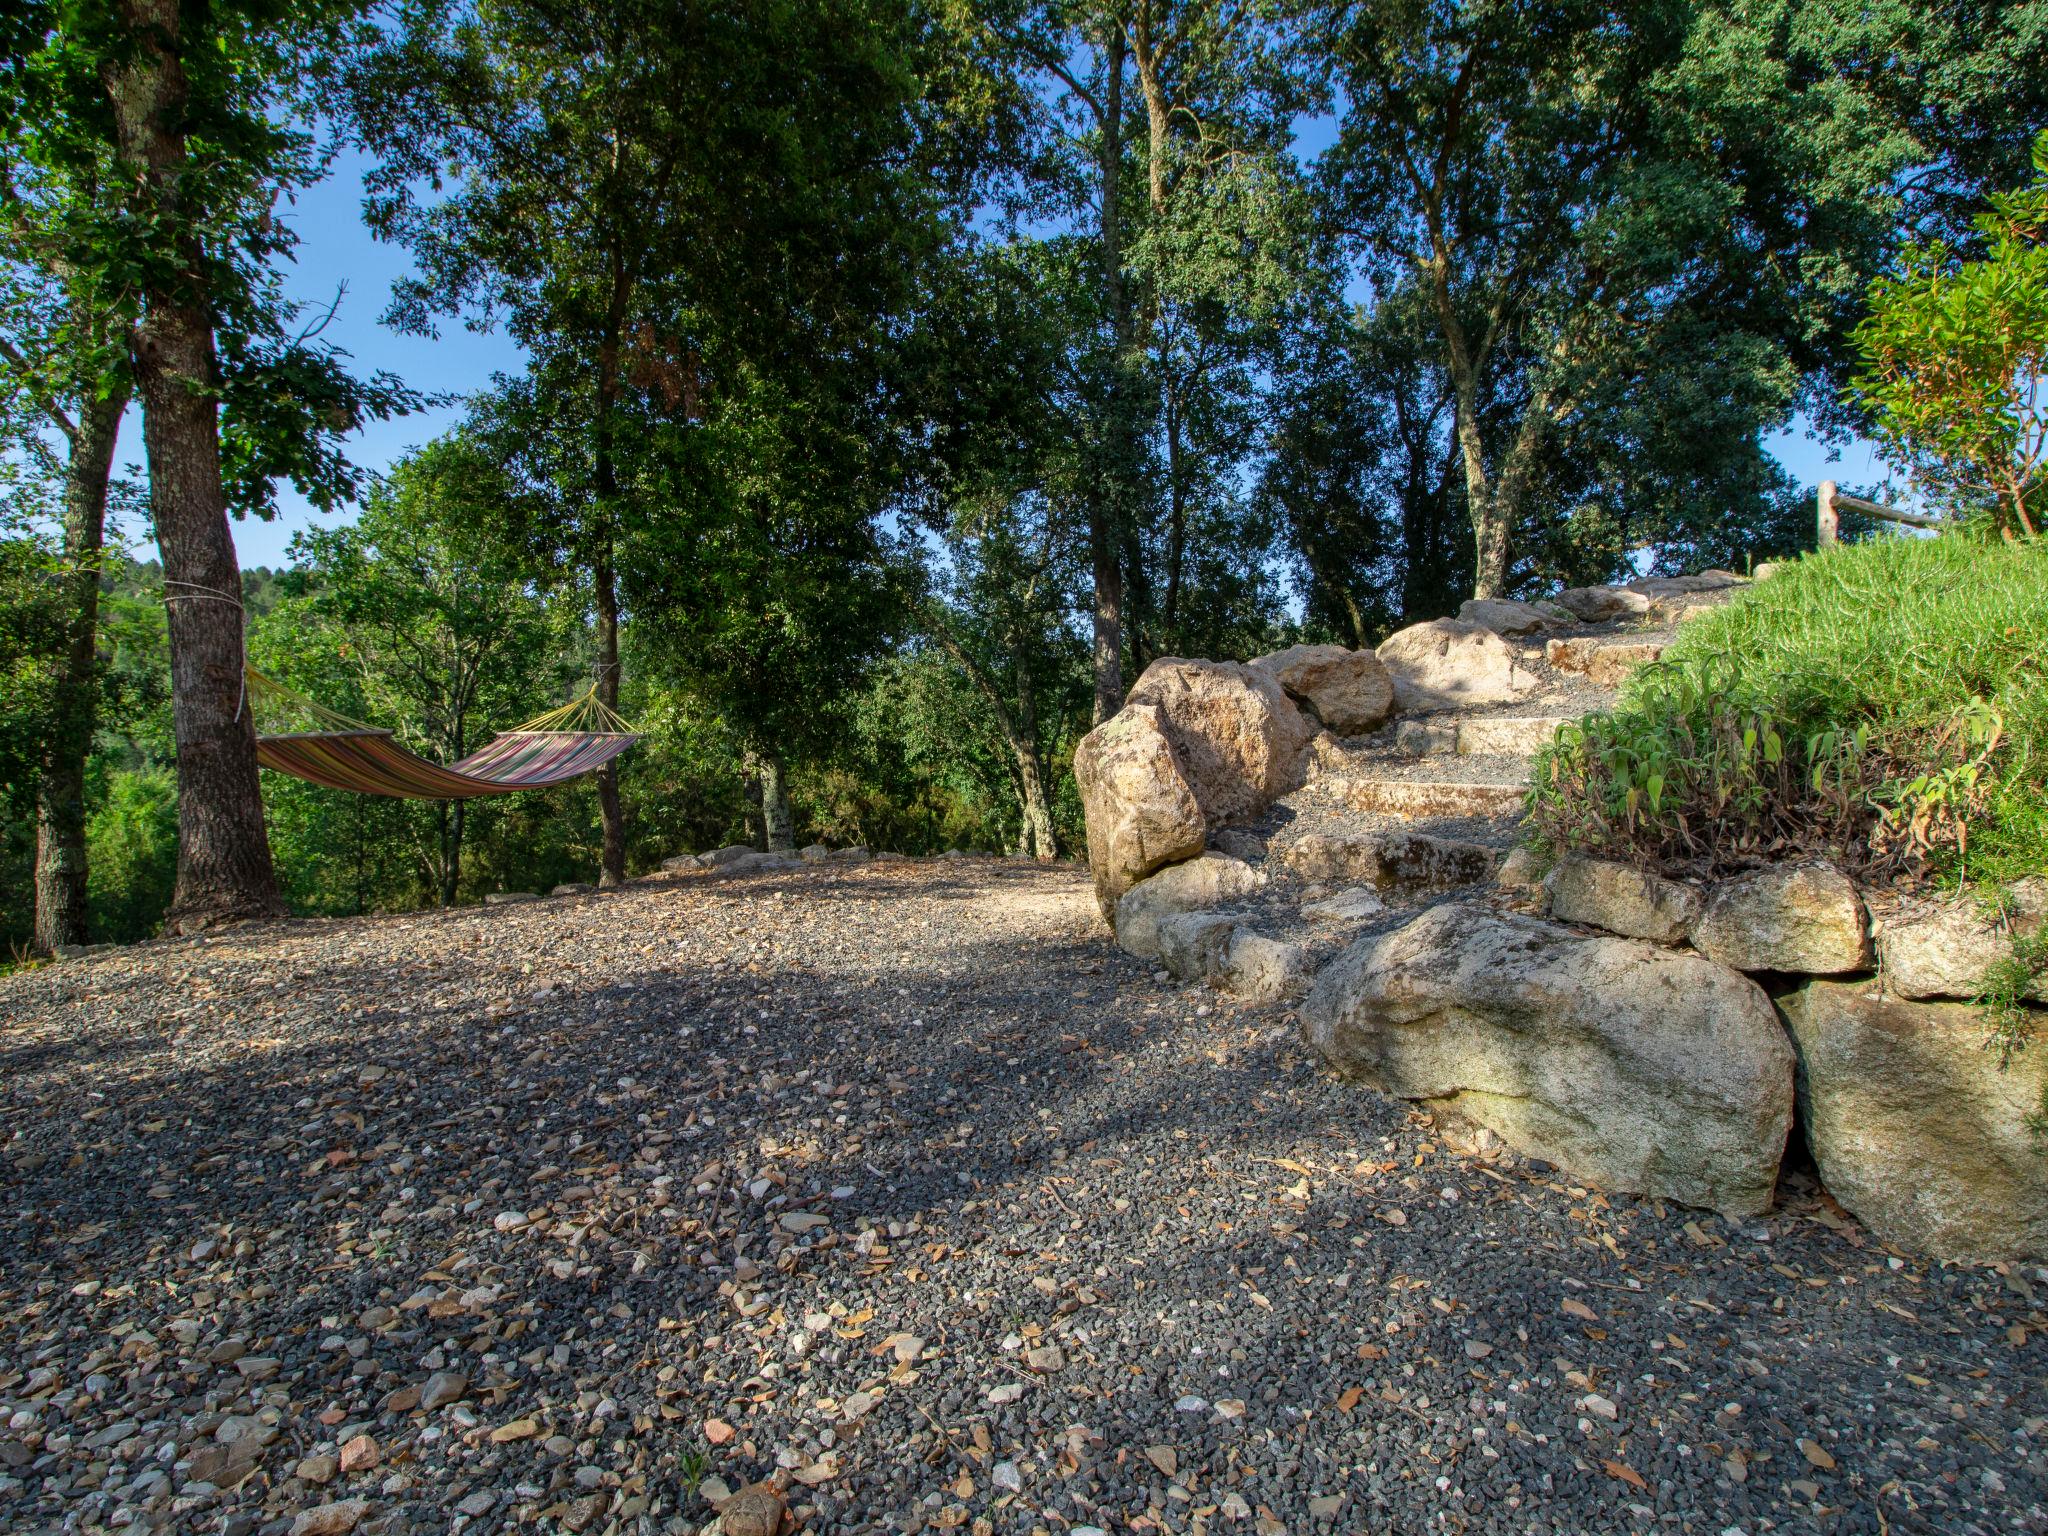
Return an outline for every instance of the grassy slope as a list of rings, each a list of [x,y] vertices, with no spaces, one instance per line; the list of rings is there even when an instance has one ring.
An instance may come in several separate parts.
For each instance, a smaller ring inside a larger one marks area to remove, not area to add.
[[[1590,721],[1582,743],[1552,752],[1557,775],[1534,799],[1538,834],[1555,849],[1567,841],[1674,862],[1726,862],[1726,853],[1697,855],[1703,835],[1750,818],[1756,826],[1742,852],[1767,857],[1789,827],[1811,826],[1810,842],[1825,846],[1849,840],[1851,863],[1864,851],[1843,800],[1872,794],[1882,803],[1928,769],[1951,767],[1977,755],[1994,720],[2002,730],[1964,802],[1967,832],[1960,857],[1950,837],[1933,857],[1934,870],[2002,883],[2048,868],[2048,539],[1988,545],[1951,536],[1938,539],[1889,538],[1806,557],[1684,628],[1662,665],[1637,674],[1610,719]],[[1824,790],[1813,789],[1813,762],[1860,727],[1865,741],[1852,769],[1836,756],[1823,769]],[[1782,764],[1767,764],[1764,739],[1774,732],[1783,744]],[[1745,729],[1757,729],[1757,747],[1744,751]],[[1974,749],[1965,726],[1973,713],[1979,735]]]

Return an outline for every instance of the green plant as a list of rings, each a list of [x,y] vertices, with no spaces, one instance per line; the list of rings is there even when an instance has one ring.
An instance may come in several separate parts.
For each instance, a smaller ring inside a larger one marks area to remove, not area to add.
[[[2012,935],[2012,953],[1995,964],[1986,977],[1983,988],[1974,1000],[1983,1011],[1990,1034],[1988,1043],[1999,1051],[2002,1065],[2031,1042],[2037,1025],[2036,1013],[2025,1002],[2037,978],[2048,969],[2048,929],[2031,935]]]
[[[1564,729],[1539,761],[1528,809],[1534,841],[1552,855],[1579,848],[1683,872],[1705,873],[1806,854],[1825,854],[1870,877],[1943,875],[1998,882],[2048,869],[2048,818],[2040,789],[2048,755],[2048,549],[2039,540],[2000,544],[1956,536],[1935,540],[1887,539],[1810,556],[1687,627],[1660,662],[1633,677],[1615,710]]]
[[[2031,934],[2012,933],[2012,953],[1992,966],[1974,1002],[1981,1010],[1988,1031],[1986,1048],[1997,1050],[2002,1071],[2015,1053],[2025,1050],[2035,1039],[2039,1016],[2026,1002],[2038,978],[2048,971],[2048,927]],[[2048,1144],[2048,1084],[2044,1084],[2038,1110],[2027,1118],[2026,1127],[2038,1143]]]
[[[2038,509],[2030,509],[2048,466],[2048,219],[2048,131],[2032,147],[2036,178],[2025,188],[1990,198],[1991,210],[1974,221],[1986,247],[1982,259],[1965,260],[1941,240],[1909,247],[1898,275],[1875,280],[1870,290],[1870,313],[1852,335],[1861,363],[1848,397],[1871,412],[1880,441],[1893,459],[1947,500],[1988,505],[2005,532],[2037,533]]]
[[[685,1495],[694,1494],[708,1473],[710,1466],[709,1454],[704,1450],[693,1446],[683,1450],[678,1454],[677,1481]]]

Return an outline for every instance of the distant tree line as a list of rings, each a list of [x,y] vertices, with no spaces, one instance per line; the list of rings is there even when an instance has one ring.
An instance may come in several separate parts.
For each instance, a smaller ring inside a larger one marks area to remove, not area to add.
[[[738,837],[1006,847],[1049,859],[1075,844],[1071,748],[1159,655],[1244,656],[1299,637],[1359,645],[1480,596],[1787,554],[1810,538],[1803,500],[1764,445],[1797,416],[1840,434],[1862,423],[1856,333],[1872,281],[1996,238],[1974,219],[1987,188],[2017,186],[2047,109],[2048,5],[1681,1],[1640,6],[1084,0],[843,0],[680,8],[650,0],[29,0],[0,23],[0,404],[17,447],[0,466],[1,920],[10,943],[45,946],[271,914],[458,902],[494,887],[624,878],[675,850]],[[285,295],[289,204],[343,143],[370,158],[366,223],[412,260],[385,320],[406,331],[502,326],[524,351],[519,374],[478,383],[460,427],[373,479],[340,451],[356,427],[423,403],[403,379],[359,375]],[[648,729],[648,743],[582,785],[468,806],[371,801],[258,775],[245,660],[333,708],[395,726],[423,754],[448,759],[586,685]],[[238,571],[229,518],[272,516],[280,484],[359,519],[301,535],[285,572]],[[140,406],[140,478],[122,470],[128,407]]]

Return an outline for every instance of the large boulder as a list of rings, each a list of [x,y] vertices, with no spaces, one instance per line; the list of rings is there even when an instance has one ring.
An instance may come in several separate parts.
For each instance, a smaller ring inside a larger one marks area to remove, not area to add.
[[[1696,949],[1722,964],[1746,972],[1772,971],[1817,975],[1843,974],[1868,969],[1872,958],[1863,905],[1851,881],[1832,865],[1818,862],[1770,867],[1714,887],[1690,937]]]
[[[1165,715],[1157,706],[1130,705],[1086,735],[1075,749],[1074,771],[1085,814],[1089,858],[1099,904],[1105,917],[1113,920],[1118,901],[1130,887],[1165,865],[1194,857],[1203,850],[1207,828],[1202,809],[1168,733]]]
[[[1423,712],[1497,704],[1521,698],[1538,686],[1535,678],[1517,663],[1516,653],[1496,634],[1482,625],[1447,619],[1413,625],[1389,637],[1377,651],[1392,677],[1397,700],[1402,711]]]
[[[696,856],[696,862],[700,867],[712,869],[722,868],[757,851],[751,844],[735,844],[722,847]]]
[[[1618,688],[1636,669],[1660,659],[1664,649],[1662,643],[1619,641],[1591,635],[1548,640],[1545,655],[1548,664],[1560,672],[1583,674],[1592,684],[1606,688]]]
[[[1550,899],[1550,915],[1557,920],[1593,926],[1626,936],[1666,944],[1682,942],[1705,905],[1699,888],[1670,880],[1617,861],[1568,855],[1551,872],[1544,883]]]
[[[1304,1039],[1338,1070],[1395,1096],[1436,1104],[1492,1129],[1517,1148],[1612,1190],[1649,1194],[1745,1217],[1769,1206],[1793,1106],[1793,1056],[1769,999],[1752,980],[1694,954],[1625,938],[1581,935],[1559,925],[1474,904],[1447,904],[1388,935],[1361,940],[1321,972],[1301,1012]]]
[[[1469,599],[1462,603],[1457,616],[1460,621],[1481,626],[1504,636],[1519,636],[1537,633],[1574,619],[1571,614],[1552,605],[1540,605],[1505,599]]]
[[[1386,668],[1373,650],[1354,651],[1339,645],[1296,645],[1253,661],[1250,665],[1272,677],[1289,697],[1306,707],[1328,729],[1341,737],[1368,733],[1384,723],[1393,707],[1395,690]]]
[[[1128,952],[1145,960],[1159,957],[1158,925],[1163,918],[1183,913],[1210,910],[1251,894],[1264,884],[1264,877],[1240,859],[1216,852],[1206,852],[1196,858],[1169,866],[1132,887],[1118,900],[1113,923],[1119,943]]]
[[[2040,1111],[2048,1081],[2048,1050],[2028,1049],[2001,1063],[1998,1051],[1985,1049],[1985,1027],[1979,1009],[1961,1003],[1917,1003],[1884,997],[1868,984],[1816,981],[1779,1001],[1798,1053],[1801,1118],[1818,1171],[1829,1192],[1884,1240],[1947,1259],[2048,1259],[2048,1158],[2027,1122]],[[2048,1032],[2048,1013],[2037,1027]]]
[[[805,861],[795,855],[778,851],[749,851],[718,866],[720,874],[731,876],[793,871],[805,868]]]
[[[1648,612],[1651,600],[1648,596],[1622,588],[1607,586],[1568,588],[1551,600],[1583,622],[1592,623],[1613,622],[1643,615]]]
[[[1974,998],[1983,991],[1995,967],[2013,957],[2013,938],[2038,934],[2048,919],[2048,879],[2034,877],[2014,884],[1997,908],[1968,895],[1896,908],[1877,923],[1876,946],[1887,990],[1907,999]],[[2048,972],[2036,975],[2028,995],[2048,1002]]]
[[[1489,878],[1494,872],[1499,854],[1484,845],[1418,832],[1395,830],[1352,834],[1308,833],[1290,843],[1281,851],[1280,858],[1297,877],[1309,882],[1366,882],[1380,889],[1445,890]]]
[[[1129,694],[1126,708],[1152,705],[1210,828],[1262,811],[1275,800],[1301,786],[1314,728],[1267,671],[1234,663],[1162,658],[1148,667]]]
[[[1301,995],[1307,990],[1314,971],[1306,951],[1297,945],[1276,940],[1252,930],[1241,914],[1189,913],[1166,917],[1158,926],[1159,957],[1165,968],[1180,979],[1202,982],[1250,1002],[1267,1003]]]

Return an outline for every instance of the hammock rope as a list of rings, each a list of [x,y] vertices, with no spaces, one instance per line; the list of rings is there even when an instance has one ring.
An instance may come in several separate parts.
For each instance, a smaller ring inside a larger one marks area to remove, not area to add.
[[[263,766],[326,787],[396,798],[450,800],[509,794],[564,782],[598,770],[641,739],[630,724],[596,697],[596,684],[572,702],[494,736],[484,747],[453,764],[443,766],[418,756],[398,743],[393,732],[328,709],[251,668],[246,672],[249,691],[256,698],[303,713],[322,729],[258,737],[258,758]]]

